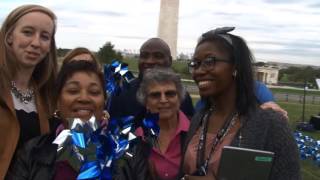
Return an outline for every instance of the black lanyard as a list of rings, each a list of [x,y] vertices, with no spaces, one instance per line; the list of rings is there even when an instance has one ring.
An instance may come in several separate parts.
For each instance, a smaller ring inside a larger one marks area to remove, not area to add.
[[[201,120],[202,122],[201,133],[199,138],[199,142],[197,150],[197,175],[203,176],[206,175],[208,167],[209,162],[216,147],[223,139],[227,134],[231,127],[233,126],[238,115],[234,112],[229,115],[221,129],[219,130],[214,140],[209,153],[207,159],[204,161],[206,141],[208,122],[208,121],[213,111],[213,110],[212,106],[206,114],[205,114]]]

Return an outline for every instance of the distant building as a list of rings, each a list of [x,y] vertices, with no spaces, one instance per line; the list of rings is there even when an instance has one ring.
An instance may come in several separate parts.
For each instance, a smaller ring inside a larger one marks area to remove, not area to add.
[[[265,65],[263,66],[256,66],[256,78],[257,80],[262,82],[266,84],[277,84],[278,82],[279,68],[275,66],[269,66]]]

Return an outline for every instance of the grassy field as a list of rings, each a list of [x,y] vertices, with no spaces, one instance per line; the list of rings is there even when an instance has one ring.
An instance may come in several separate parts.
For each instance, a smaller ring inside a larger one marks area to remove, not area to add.
[[[302,104],[300,103],[282,102],[277,102],[281,107],[285,109],[288,113],[291,127],[293,128],[296,126],[297,122],[299,122],[303,121],[302,116]],[[306,104],[305,107],[305,112],[304,121],[309,121],[310,117],[319,113],[320,113],[320,105],[316,104]],[[320,137],[319,138],[320,140]]]
[[[312,161],[308,160],[301,160],[301,168],[302,166],[301,170],[302,178],[304,180],[319,180],[320,178],[320,167],[317,167]]]
[[[302,89],[301,90],[297,89],[291,89],[275,88],[270,88],[273,93],[273,94],[278,93],[283,93],[294,94],[303,95],[303,93],[304,93]],[[313,90],[307,90],[306,94],[309,95],[311,95],[320,96],[320,91],[318,90],[319,91]]]
[[[299,123],[302,119],[302,104],[298,103],[282,102],[278,102],[278,104],[282,107],[288,112],[289,118],[289,122],[293,130],[294,130],[298,121]],[[320,167],[318,167],[310,160],[301,160],[301,165],[302,179],[307,180],[319,180],[320,178]],[[319,113],[320,111],[320,105],[308,104],[306,104],[305,113],[305,121],[309,121],[310,117],[311,116]],[[311,132],[303,132],[304,135],[308,135],[318,140],[320,140],[320,131],[309,133]]]

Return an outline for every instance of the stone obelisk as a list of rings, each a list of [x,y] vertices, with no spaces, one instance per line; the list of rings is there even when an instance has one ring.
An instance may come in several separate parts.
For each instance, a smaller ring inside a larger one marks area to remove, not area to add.
[[[167,42],[171,50],[171,54],[174,60],[176,60],[177,56],[177,40],[178,26],[179,6],[179,0],[161,0],[158,31],[158,37],[162,39],[166,42]]]

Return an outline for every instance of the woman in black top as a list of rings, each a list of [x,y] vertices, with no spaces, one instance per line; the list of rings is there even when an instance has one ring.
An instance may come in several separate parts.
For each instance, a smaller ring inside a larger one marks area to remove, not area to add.
[[[0,34],[0,115],[1,119],[0,128],[0,135],[1,139],[0,148],[0,179],[4,178],[16,151],[20,147],[28,140],[32,138],[49,132],[48,116],[53,110],[51,102],[53,87],[57,69],[56,50],[55,39],[54,39],[56,28],[56,17],[52,11],[42,6],[36,5],[23,5],[13,10],[4,21],[1,27]]]
[[[57,82],[55,86],[57,112],[53,122],[62,122],[55,132],[35,138],[29,141],[18,154],[17,161],[12,165],[8,174],[8,179],[31,179],[35,180],[39,179],[43,180],[56,179],[75,179],[79,173],[69,161],[58,159],[57,151],[58,145],[53,143],[56,137],[64,128],[68,127],[67,118],[79,118],[83,121],[88,121],[92,116],[103,120],[103,113],[104,103],[106,96],[104,86],[104,81],[102,72],[98,69],[97,65],[87,61],[74,61],[64,65],[61,69],[57,78]],[[112,173],[113,179],[125,180],[142,179],[149,179],[147,161],[145,157],[144,146],[140,146],[138,139],[136,144],[131,150],[133,158],[125,156],[115,161]]]

